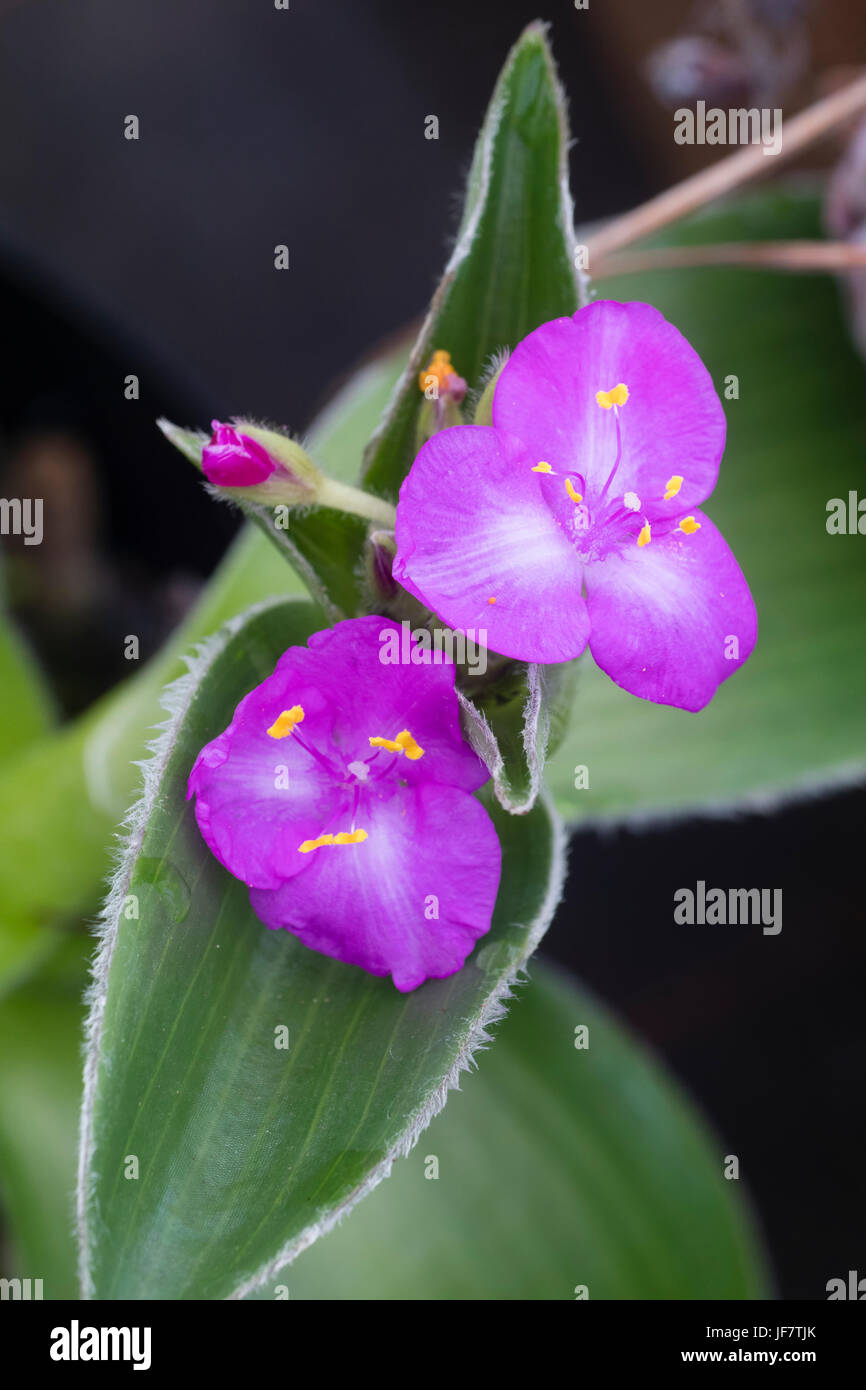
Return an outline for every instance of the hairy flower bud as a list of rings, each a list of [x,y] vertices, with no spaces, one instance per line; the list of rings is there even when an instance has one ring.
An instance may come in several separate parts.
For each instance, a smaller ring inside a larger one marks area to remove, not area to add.
[[[202,451],[202,468],[207,479],[215,486],[247,499],[270,504],[301,504],[316,501],[322,476],[307,454],[297,442],[284,435],[241,421],[231,425],[214,420],[212,438]]]
[[[419,449],[425,441],[441,430],[463,424],[463,420],[460,408],[467,391],[467,383],[457,372],[451,362],[450,353],[443,350],[436,350],[426,368],[419,373],[418,384],[425,398],[419,414],[416,436],[416,445]]]

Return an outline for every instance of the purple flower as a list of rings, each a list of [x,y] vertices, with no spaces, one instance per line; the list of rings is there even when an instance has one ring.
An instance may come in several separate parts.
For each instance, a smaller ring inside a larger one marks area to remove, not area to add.
[[[519,344],[501,372],[493,398],[492,426],[459,426],[436,434],[422,447],[401,489],[396,526],[397,553],[393,576],[453,628],[487,627],[489,648],[508,656],[534,662],[560,662],[579,656],[588,643],[595,661],[618,685],[643,698],[695,711],[706,705],[721,682],[746,660],[756,641],[757,616],[746,582],[724,538],[698,506],[713,490],[724,445],[726,418],[708,372],[685,338],[650,305],[599,300],[572,316],[545,323]]]
[[[232,426],[213,420],[212,425],[213,434],[211,440],[202,450],[202,465],[205,475],[210,482],[221,487],[247,487],[256,486],[267,480],[276,470],[278,465],[262,445]]]
[[[389,620],[374,616],[345,621],[310,638],[308,648],[289,647],[271,675],[240,702],[230,726],[200,752],[189,778],[188,796],[196,795],[196,820],[211,851],[230,872],[249,886],[252,909],[269,928],[286,928],[311,948],[379,975],[391,974],[398,990],[411,991],[429,977],[443,978],[459,969],[478,938],[489,930],[500,874],[501,845],[487,811],[472,794],[489,779],[486,767],[461,737],[454,665],[387,664],[380,658],[401,630]]]

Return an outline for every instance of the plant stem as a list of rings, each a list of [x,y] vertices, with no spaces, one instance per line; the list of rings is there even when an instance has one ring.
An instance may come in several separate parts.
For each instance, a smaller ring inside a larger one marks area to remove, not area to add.
[[[605,257],[619,248],[649,235],[753,179],[773,171],[781,161],[790,159],[813,142],[866,109],[866,74],[806,109],[785,124],[783,148],[772,158],[765,156],[763,145],[750,145],[678,184],[634,210],[608,223],[588,243],[589,270],[595,275],[594,261]]]
[[[843,271],[866,267],[866,245],[800,240],[802,241],[724,243],[699,246],[654,248],[614,254],[596,265],[595,274],[597,278],[667,269],[675,269],[727,265],[768,268],[787,271]]]
[[[316,504],[354,514],[393,529],[396,518],[395,508],[388,502],[353,486],[326,477],[318,484]]]

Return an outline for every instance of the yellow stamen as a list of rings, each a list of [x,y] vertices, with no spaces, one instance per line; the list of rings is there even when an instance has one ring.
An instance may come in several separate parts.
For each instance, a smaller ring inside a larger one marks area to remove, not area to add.
[[[369,736],[369,742],[372,747],[382,748],[401,755],[405,753],[408,759],[414,761],[423,756],[425,750],[421,748],[408,730],[402,730],[393,740],[378,736]]]
[[[572,501],[576,504],[580,504],[583,499],[581,494],[576,491],[570,478],[565,478],[565,484],[566,490]]]
[[[362,843],[368,838],[365,830],[361,829],[357,829],[349,832],[341,832],[335,835],[334,840],[334,844],[339,845],[344,845]]]
[[[331,834],[325,834],[313,839],[308,839],[302,842],[298,848],[300,853],[308,853],[323,846],[332,844],[335,837]]]
[[[305,714],[303,708],[299,705],[295,705],[291,709],[283,710],[274,722],[267,730],[268,735],[276,739],[281,739],[292,734],[294,726],[304,720]]]
[[[666,482],[666,489],[664,495],[664,500],[670,500],[678,494],[685,479],[680,475],[674,475]]]
[[[408,730],[404,730],[397,734],[396,742],[409,760],[415,761],[421,758],[424,754],[424,750],[416,741]]]
[[[332,845],[345,845],[361,843],[367,839],[367,832],[361,828],[356,830],[334,834],[324,834],[314,839],[308,839],[302,842],[298,848],[300,853],[308,853],[321,847]]]
[[[438,350],[433,353],[433,357],[427,367],[419,373],[418,382],[421,390],[425,392],[430,384],[430,377],[434,378],[440,387],[444,386],[450,378],[458,374],[451,363],[450,353],[443,350]]]
[[[488,604],[492,605],[496,603],[496,598],[497,597],[493,596],[488,598]]]
[[[651,530],[649,522],[645,522],[638,536],[637,541],[638,546],[642,547],[651,542]]]
[[[679,528],[685,535],[693,534],[701,528],[701,523],[696,522],[694,516],[688,516],[681,519],[679,523]]]
[[[629,389],[624,383],[619,383],[608,391],[601,390],[596,393],[597,404],[602,408],[608,410],[615,406],[623,406],[629,398]]]
[[[553,471],[551,465],[546,461],[541,461],[534,466],[533,466],[531,471],[539,473],[551,474]]]
[[[369,742],[372,747],[385,749],[392,752],[402,752],[402,750],[395,740],[391,740],[380,736],[369,736]]]

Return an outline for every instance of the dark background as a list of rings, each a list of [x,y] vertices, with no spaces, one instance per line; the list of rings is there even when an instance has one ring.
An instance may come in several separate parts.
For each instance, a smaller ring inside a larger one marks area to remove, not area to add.
[[[169,630],[224,550],[235,523],[211,503],[152,425],[157,414],[197,425],[239,411],[302,428],[352,363],[423,308],[446,256],[475,133],[504,55],[536,6],[502,0],[414,6],[397,0],[292,0],[288,14],[258,0],[0,0],[0,317],[7,352],[0,379],[0,465],[7,481],[21,469],[40,471],[49,507],[63,508],[62,543],[38,547],[40,570],[27,572],[10,556],[11,599],[71,713],[81,708],[127,670],[117,632],[139,631],[145,656]],[[575,837],[568,894],[544,950],[581,976],[672,1064],[720,1135],[720,1154],[736,1153],[762,1223],[783,1297],[824,1299],[826,1280],[866,1266],[861,1187],[863,1040],[862,793],[853,792],[760,816]],[[624,209],[691,171],[697,153],[672,146],[669,117],[641,75],[650,46],[689,25],[690,4],[599,0],[578,14],[569,0],[550,0],[539,13],[550,20],[576,139],[570,160],[579,222]],[[671,924],[673,854],[676,883],[763,883],[783,889],[784,931],[775,939],[745,928],[683,928]],[[866,11],[859,2],[823,5],[809,32],[813,69],[854,61]],[[122,380],[131,371],[141,378],[141,401],[125,401]],[[290,246],[291,272],[272,269],[276,243]],[[806,5],[764,0],[760,8],[789,17]],[[440,140],[423,139],[424,117],[439,115]],[[140,141],[122,138],[127,114],[140,118]]]

